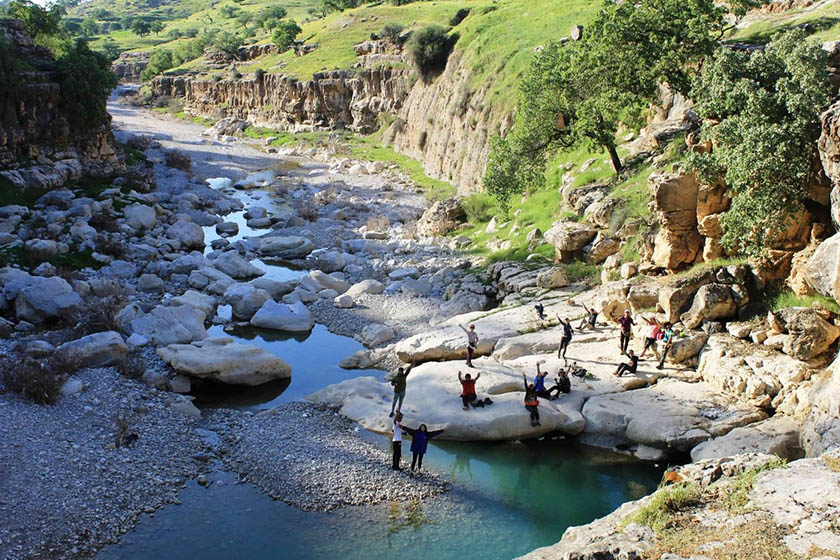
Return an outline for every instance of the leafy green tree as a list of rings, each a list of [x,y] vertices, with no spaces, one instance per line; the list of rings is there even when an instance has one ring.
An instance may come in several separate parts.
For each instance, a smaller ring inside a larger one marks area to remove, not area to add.
[[[234,57],[243,43],[242,38],[232,33],[224,31],[215,36],[212,42],[212,45],[216,50],[225,54],[229,57]]]
[[[240,12],[240,8],[236,6],[230,5],[224,5],[219,8],[219,12],[221,16],[227,19],[233,19],[237,17]]]
[[[247,29],[249,24],[253,21],[253,16],[251,13],[242,11],[236,18],[237,23],[241,25],[243,28]]]
[[[392,23],[384,25],[380,33],[380,36],[385,39],[387,39],[394,43],[398,45],[400,42],[400,36],[404,29],[403,25]]]
[[[86,18],[81,24],[80,32],[86,37],[91,37],[98,34],[100,30],[99,24],[92,18]]]
[[[106,101],[111,91],[117,84],[118,80],[111,70],[111,62],[104,54],[90,50],[85,40],[77,40],[56,62],[56,80],[61,89],[61,102],[72,129],[76,131],[88,129],[93,126],[99,126],[108,120]]]
[[[60,30],[59,24],[64,12],[63,8],[59,4],[54,4],[44,7],[38,5],[28,0],[12,0],[6,4],[6,14],[10,17],[22,20],[26,31],[32,38],[37,40],[41,37],[56,36]]]
[[[293,44],[296,37],[302,30],[293,19],[289,19],[279,22],[273,33],[272,38],[279,52],[285,51]]]
[[[130,30],[137,35],[142,37],[148,35],[151,31],[151,24],[144,20],[138,18],[131,21]]]
[[[149,24],[149,28],[151,32],[156,34],[157,35],[164,29],[164,25],[162,22],[158,21],[154,21]]]
[[[807,197],[815,162],[818,158],[817,143],[820,133],[820,114],[829,104],[831,90],[826,69],[827,57],[820,45],[807,41],[804,33],[798,30],[775,36],[765,49],[752,52],[721,49],[705,65],[692,90],[696,110],[706,122],[702,130],[702,138],[712,141],[712,152],[694,155],[690,161],[703,180],[710,182],[723,181],[733,196],[731,206],[722,219],[724,234],[722,243],[729,252],[755,256],[772,245],[793,213],[801,209]]]
[[[173,57],[172,52],[168,50],[157,50],[152,52],[148,63],[140,75],[142,81],[147,81],[169,69],[177,65]]]
[[[108,10],[103,8],[98,8],[100,9],[95,10],[93,16],[97,21],[103,21],[109,19],[111,14]]]
[[[642,0],[631,2],[604,1],[600,11],[580,40],[549,44],[535,58],[520,85],[520,98],[514,127],[507,137],[493,144],[499,153],[492,157],[484,181],[485,188],[504,203],[512,195],[544,186],[544,173],[536,173],[534,169],[543,169],[548,155],[580,144],[603,149],[609,154],[616,174],[624,170],[615,139],[619,125],[636,126],[640,124],[644,109],[658,98],[659,85],[666,82],[675,91],[686,94],[690,88],[692,73],[702,59],[713,52],[720,38],[731,26],[729,11],[739,16],[762,0],[733,0],[728,7],[717,4],[712,0]]]

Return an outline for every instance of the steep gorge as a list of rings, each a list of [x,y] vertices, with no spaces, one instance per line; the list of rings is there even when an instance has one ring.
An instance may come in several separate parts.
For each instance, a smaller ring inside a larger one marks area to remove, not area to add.
[[[489,138],[502,120],[484,102],[484,90],[470,91],[469,71],[461,52],[456,51],[450,58],[444,72],[429,83],[416,79],[413,71],[379,67],[317,73],[312,80],[302,81],[280,75],[267,73],[250,79],[214,80],[191,77],[159,77],[152,82],[152,92],[156,97],[166,96],[183,99],[190,112],[217,118],[232,117],[244,119],[256,125],[291,131],[345,128],[364,134],[375,132],[382,122],[380,115],[385,114],[391,122],[383,136],[383,141],[399,152],[421,161],[427,174],[457,185],[461,194],[478,191],[489,151]]]

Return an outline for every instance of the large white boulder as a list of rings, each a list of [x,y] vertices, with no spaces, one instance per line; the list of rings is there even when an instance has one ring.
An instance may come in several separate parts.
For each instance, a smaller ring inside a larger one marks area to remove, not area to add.
[[[223,272],[214,268],[208,267],[203,267],[191,272],[188,281],[189,286],[198,290],[202,290],[217,295],[222,295],[229,287],[235,283],[235,280]]]
[[[285,237],[281,236],[272,236],[260,238],[258,251],[261,255],[269,257],[274,257],[282,259],[296,259],[305,258],[315,247],[312,241],[304,237],[290,236]]]
[[[250,320],[252,326],[290,332],[309,332],[314,326],[315,322],[309,310],[301,301],[290,305],[284,303],[280,303],[268,298]]]
[[[377,280],[371,279],[366,279],[351,286],[346,292],[346,294],[354,298],[363,294],[382,294],[385,290],[385,285]]]
[[[369,348],[379,346],[394,339],[396,335],[392,328],[383,324],[372,324],[364,327],[359,336],[362,343]]]
[[[174,224],[168,227],[166,230],[167,237],[173,241],[177,241],[181,249],[204,249],[205,245],[203,229],[196,223],[183,220],[179,220]]]
[[[787,417],[782,415],[778,415],[766,420],[745,426],[735,428],[725,435],[704,442],[691,449],[691,459],[696,462],[705,459],[729,457],[743,453],[763,453],[776,455],[787,460],[800,459],[804,454],[799,442],[800,435],[797,424]]]
[[[123,360],[129,350],[119,333],[111,331],[92,334],[60,345],[56,351],[62,357],[80,367],[103,367],[116,364]]]
[[[579,434],[585,425],[579,410],[581,400],[572,394],[553,401],[541,398],[539,408],[541,426],[531,426],[529,413],[524,406],[524,388],[521,373],[487,360],[482,360],[478,369],[468,370],[459,362],[428,363],[413,368],[407,380],[407,392],[402,410],[407,425],[415,425],[421,422],[445,430],[440,439],[478,441],[512,440],[538,437],[546,433],[556,431],[571,435]],[[389,383],[379,381],[372,377],[363,377],[349,380],[323,389],[307,398],[340,407],[341,414],[357,421],[367,429],[384,432],[390,429],[391,420],[388,416],[393,390]],[[461,387],[456,375],[459,370],[475,375],[477,371],[482,372],[476,387],[479,398],[491,397],[493,405],[463,411],[460,396]]]
[[[327,274],[319,270],[311,270],[309,274],[311,278],[323,287],[334,290],[339,294],[345,293],[352,286],[347,282],[345,281]]]
[[[285,379],[291,376],[291,367],[277,356],[259,347],[236,343],[230,338],[210,338],[190,344],[176,344],[157,349],[157,354],[177,372],[192,377],[211,380],[228,384],[253,386],[279,379]]]
[[[56,319],[66,317],[83,303],[81,298],[65,280],[59,277],[38,277],[30,276],[26,278],[21,276],[17,279],[25,282],[19,289],[15,288],[17,292],[15,301],[16,305],[15,309],[18,320],[23,320],[37,324]]]
[[[257,288],[249,283],[237,283],[230,286],[224,293],[222,300],[225,303],[231,305],[233,312],[233,318],[242,321],[249,321],[254,315],[267,301],[271,300],[271,296],[267,291]]]
[[[147,205],[136,203],[125,207],[124,212],[126,222],[134,231],[147,230],[152,229],[155,225],[157,220],[155,209]]]
[[[188,305],[202,311],[206,317],[213,317],[218,303],[216,298],[210,295],[204,294],[195,290],[188,290],[183,294],[169,299],[166,304],[172,306]]]
[[[655,386],[630,392],[594,396],[587,401],[582,410],[586,423],[583,441],[594,445],[627,447],[641,457],[652,459],[660,459],[676,453],[685,453],[704,441],[724,435],[734,428],[762,420],[767,416],[761,409],[740,403],[734,403],[705,383],[691,383],[666,379],[658,382]]]
[[[245,279],[252,278],[266,274],[262,270],[246,260],[234,251],[229,251],[224,253],[212,261],[212,265],[217,269],[235,279]]]
[[[697,327],[704,321],[710,321],[733,318],[737,310],[737,306],[728,285],[712,283],[700,287],[694,297],[691,308],[681,315],[681,320],[686,329],[693,329]]]
[[[122,330],[130,334],[138,334],[144,337],[156,345],[163,345],[181,343],[186,343],[206,338],[207,334],[204,323],[206,317],[203,311],[189,305],[171,306],[158,305],[150,313],[144,313],[137,304],[130,304],[124,308],[117,314],[116,319]]]

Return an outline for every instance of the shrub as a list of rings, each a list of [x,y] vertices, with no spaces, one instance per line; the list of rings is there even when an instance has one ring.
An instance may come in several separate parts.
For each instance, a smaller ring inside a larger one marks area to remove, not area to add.
[[[169,167],[179,169],[187,173],[191,173],[192,169],[191,159],[189,155],[180,150],[174,149],[164,151],[164,156],[165,164]]]
[[[413,33],[409,46],[409,53],[424,79],[428,80],[433,75],[442,71],[457,40],[457,35],[450,36],[444,28],[432,24]]]
[[[142,81],[147,81],[154,77],[177,65],[173,59],[172,52],[168,50],[159,50],[153,52],[146,67],[141,73],[140,76]]]
[[[223,53],[230,58],[235,57],[239,48],[241,47],[243,42],[240,37],[232,33],[226,31],[217,34],[212,41],[212,46],[219,52]]]
[[[115,440],[114,444],[116,448],[129,447],[132,443],[138,439],[138,434],[132,429],[136,422],[136,418],[135,414],[127,410],[121,410],[113,415],[116,428]]]
[[[645,506],[625,520],[647,526],[660,533],[670,525],[675,514],[697,503],[700,497],[700,493],[696,486],[688,483],[679,483],[659,490]]]
[[[380,36],[384,39],[386,39],[397,45],[401,43],[400,36],[404,28],[402,25],[396,24],[390,23],[392,24],[387,24],[381,29]]]
[[[0,362],[0,378],[6,391],[16,393],[26,399],[41,405],[51,405],[55,403],[65,380],[68,375],[77,369],[68,363],[60,361],[56,356],[45,362],[28,359],[19,360],[19,357],[8,356]]]
[[[296,204],[296,209],[299,216],[308,221],[316,221],[318,218],[318,210],[315,204],[309,199],[300,199]]]
[[[254,71],[255,79],[257,82],[261,82],[263,79],[265,74],[265,70],[259,68]]]
[[[496,206],[494,199],[488,195],[483,193],[469,196],[461,200],[461,204],[466,214],[469,224],[476,224],[487,221],[495,214]]]
[[[460,8],[456,13],[450,20],[449,24],[452,28],[458,25],[470,14],[470,8]]]
[[[79,337],[101,332],[112,331],[120,332],[120,327],[117,322],[116,317],[119,311],[129,302],[118,284],[112,284],[102,296],[91,295],[85,299],[82,306],[71,316],[75,324],[74,330]]]

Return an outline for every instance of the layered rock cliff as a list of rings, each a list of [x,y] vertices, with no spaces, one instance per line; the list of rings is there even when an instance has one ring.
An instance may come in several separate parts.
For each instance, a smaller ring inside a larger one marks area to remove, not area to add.
[[[21,20],[1,19],[0,24],[0,36],[7,46],[5,55],[16,60],[18,68],[12,75],[6,77],[10,82],[0,116],[0,173],[16,187],[54,188],[83,174],[100,175],[111,173],[119,166],[109,119],[81,129],[71,126],[70,111],[75,110],[65,104],[60,85],[54,81],[54,60],[49,50],[34,45],[32,39],[26,35]]]
[[[217,118],[235,117],[247,120],[253,124],[291,131],[344,128],[360,133],[372,133],[380,127],[380,114],[388,114],[392,120],[382,140],[399,152],[421,161],[427,174],[457,185],[461,194],[479,190],[489,151],[489,137],[511,119],[493,113],[485,103],[485,88],[472,91],[469,85],[469,73],[461,53],[456,51],[451,57],[443,73],[430,83],[414,79],[412,71],[382,67],[362,68],[352,71],[334,71],[315,74],[312,80],[302,81],[275,74],[264,74],[259,78],[217,81],[192,77],[159,77],[152,82],[153,95],[182,98],[190,111]],[[363,63],[375,63],[384,56],[374,50],[362,56]]]

